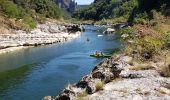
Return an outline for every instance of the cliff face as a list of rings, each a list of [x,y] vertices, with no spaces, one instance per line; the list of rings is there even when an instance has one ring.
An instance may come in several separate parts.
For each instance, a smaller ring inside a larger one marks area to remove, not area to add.
[[[55,0],[55,1],[59,6],[61,8],[71,13],[74,13],[78,8],[78,7],[77,3],[73,0]]]

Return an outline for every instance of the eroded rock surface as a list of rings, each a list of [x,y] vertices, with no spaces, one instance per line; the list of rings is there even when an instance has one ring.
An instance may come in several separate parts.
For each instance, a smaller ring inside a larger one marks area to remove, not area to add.
[[[77,84],[69,85],[66,89],[72,92],[63,92],[55,98],[53,99],[58,100],[59,100],[59,98],[65,97],[69,100],[83,99],[84,100],[170,100],[170,89],[164,87],[165,85],[170,84],[170,78],[166,77],[162,77],[158,71],[154,69],[140,70],[131,70],[129,69],[132,58],[127,56],[115,56],[104,61],[96,66],[89,75],[84,76]],[[99,82],[104,82],[104,85],[102,85],[102,89],[95,85]],[[86,95],[83,93],[87,93]]]
[[[5,49],[11,47],[28,46],[37,46],[51,44],[55,43],[64,42],[73,38],[75,38],[79,36],[81,31],[85,30],[84,29],[82,26],[76,25],[60,25],[52,23],[47,23],[45,24],[39,24],[36,29],[33,30],[29,32],[24,31],[20,30],[13,30],[12,33],[4,34],[0,34],[0,49]],[[7,51],[9,51],[8,49]]]

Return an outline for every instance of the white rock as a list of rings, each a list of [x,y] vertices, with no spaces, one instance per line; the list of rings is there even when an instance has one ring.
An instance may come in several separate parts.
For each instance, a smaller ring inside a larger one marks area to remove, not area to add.
[[[119,59],[122,61],[128,63],[132,62],[133,58],[129,56],[124,56]]]
[[[125,38],[129,37],[129,35],[128,34],[124,34],[120,37]]]

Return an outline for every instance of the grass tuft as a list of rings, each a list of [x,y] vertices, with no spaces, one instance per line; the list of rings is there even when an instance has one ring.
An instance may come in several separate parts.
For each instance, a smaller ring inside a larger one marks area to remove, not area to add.
[[[104,84],[105,83],[101,81],[97,81],[99,82],[96,82],[95,88],[96,86],[96,91],[98,91],[103,90]]]

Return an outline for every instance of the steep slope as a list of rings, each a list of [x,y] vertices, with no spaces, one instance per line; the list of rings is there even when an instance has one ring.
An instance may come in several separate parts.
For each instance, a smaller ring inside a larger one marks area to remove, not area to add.
[[[0,0],[0,22],[1,27],[0,28],[3,30],[12,28],[13,29],[19,29],[28,30],[32,29],[36,27],[37,22],[42,22],[47,18],[59,19],[63,17],[64,15],[63,11],[55,4],[53,0]]]
[[[117,5],[117,1],[116,3],[112,3],[116,1],[112,0],[95,0],[94,3],[91,4],[88,8],[84,9],[82,9],[75,14],[74,16],[81,19],[90,19],[101,20],[99,19],[107,18],[111,17],[111,15],[113,8]]]
[[[78,7],[77,3],[75,1],[71,0],[55,0],[55,1],[59,7],[71,13],[72,15],[76,10],[77,12]]]
[[[91,4],[88,8],[81,10],[80,10],[73,16],[80,19],[90,20],[89,19],[93,20],[110,19],[117,18],[128,19],[128,21],[133,21],[133,18],[139,16],[139,14],[142,14],[146,12],[145,17],[147,16],[147,18],[152,19],[152,10],[157,10],[155,11],[163,12],[161,13],[168,16],[170,13],[170,9],[169,11],[170,5],[170,4],[168,0],[95,0],[93,4]]]

